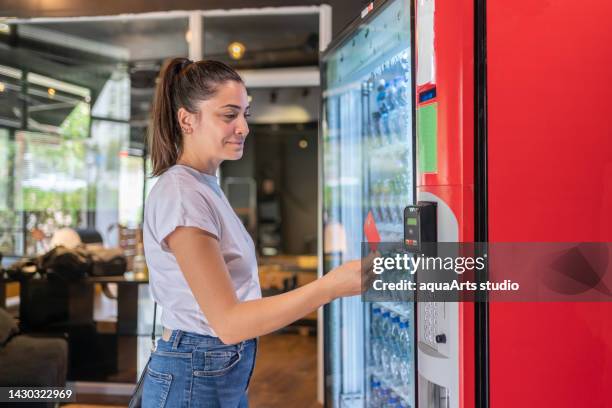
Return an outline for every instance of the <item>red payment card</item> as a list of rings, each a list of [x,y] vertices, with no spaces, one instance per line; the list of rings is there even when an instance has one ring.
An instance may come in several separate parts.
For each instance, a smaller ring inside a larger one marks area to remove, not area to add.
[[[369,211],[366,218],[364,225],[364,231],[365,237],[369,245],[372,252],[376,251],[381,238],[379,233],[373,216],[372,211]]]

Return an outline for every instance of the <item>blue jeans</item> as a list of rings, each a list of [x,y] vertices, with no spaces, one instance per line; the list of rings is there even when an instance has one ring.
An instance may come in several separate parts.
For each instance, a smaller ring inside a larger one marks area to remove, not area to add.
[[[144,381],[142,403],[143,408],[175,408],[179,407],[200,408],[248,408],[247,388],[254,368],[257,345],[256,338],[232,345],[227,345],[214,337],[174,330],[169,340],[159,339],[148,366]]]

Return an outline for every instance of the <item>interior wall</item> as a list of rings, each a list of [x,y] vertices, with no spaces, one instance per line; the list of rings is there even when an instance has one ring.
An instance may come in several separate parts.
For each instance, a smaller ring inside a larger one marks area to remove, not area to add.
[[[296,132],[287,136],[284,145],[284,182],[282,186],[283,214],[284,223],[283,228],[283,234],[287,239],[284,250],[291,254],[316,253],[317,227],[317,185],[318,179],[317,174],[317,129]],[[300,139],[307,141],[307,147],[303,148],[299,146]]]
[[[314,122],[298,127],[291,125],[252,126],[245,148],[243,159],[236,161],[227,161],[222,164],[222,177],[250,177],[255,179],[260,190],[262,180],[269,178],[273,180],[280,197],[282,220],[282,251],[286,254],[316,253],[317,221],[317,126]],[[300,140],[306,141],[306,147],[300,147]]]
[[[272,131],[268,128],[262,129],[256,142],[256,176],[259,183],[265,178],[272,178],[280,195],[282,219],[282,251],[287,254],[316,253],[317,221],[317,129],[314,125],[303,129]],[[308,143],[304,149],[299,146],[300,140],[304,140]]]
[[[320,88],[280,88],[275,90],[266,88],[257,88],[249,89],[249,93],[252,97],[251,106],[251,114],[250,123],[262,124],[299,123],[308,123],[318,121],[320,105]],[[273,99],[272,92],[276,95]]]

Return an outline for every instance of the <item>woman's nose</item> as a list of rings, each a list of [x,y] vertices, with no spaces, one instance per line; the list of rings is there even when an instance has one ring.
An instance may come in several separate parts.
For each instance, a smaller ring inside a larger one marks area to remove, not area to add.
[[[245,119],[242,119],[238,124],[235,129],[235,133],[238,135],[245,137],[247,136],[249,132],[249,128],[247,123]]]

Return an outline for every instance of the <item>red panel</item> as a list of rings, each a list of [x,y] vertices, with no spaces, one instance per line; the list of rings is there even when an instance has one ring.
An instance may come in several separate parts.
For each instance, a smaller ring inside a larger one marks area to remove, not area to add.
[[[612,97],[612,59],[610,22],[612,3],[598,0],[575,1],[563,0],[490,0],[487,5],[489,148],[489,232],[491,241],[612,241],[612,128],[610,101]],[[544,303],[504,304],[490,304],[491,407],[495,408],[510,407],[612,407],[609,394],[612,379],[612,304],[548,304]]]
[[[436,76],[436,83],[438,111],[438,173],[417,175],[418,190],[432,193],[444,201],[453,211],[459,226],[459,241],[473,241],[474,235],[473,187],[474,159],[474,72],[473,57],[474,53],[473,20],[474,5],[473,0],[443,1],[438,0],[435,7],[434,28],[435,32]],[[459,306],[459,367],[460,407],[474,407],[474,332],[473,305],[466,303]]]
[[[474,126],[473,118],[474,114],[473,51],[474,40],[473,33],[473,1],[443,1],[437,0],[434,19],[436,66],[436,82],[438,110],[438,172],[434,174],[420,174],[417,182],[421,185],[473,185],[473,172],[474,150],[473,146]]]
[[[474,339],[474,304],[469,302],[461,302],[459,305],[459,330],[460,342],[459,346],[462,351],[459,356],[460,376],[460,388],[461,390],[460,407],[465,408],[470,408],[475,406],[475,370]]]

